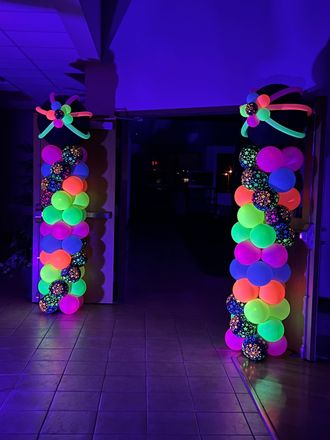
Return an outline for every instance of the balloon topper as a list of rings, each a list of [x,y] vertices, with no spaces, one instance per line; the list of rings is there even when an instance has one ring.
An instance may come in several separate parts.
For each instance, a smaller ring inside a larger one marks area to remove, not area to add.
[[[275,93],[270,96],[263,94],[259,95],[254,92],[249,94],[247,98],[247,104],[241,105],[240,108],[240,114],[247,119],[244,123],[241,129],[241,135],[248,138],[247,131],[249,127],[253,128],[258,126],[260,122],[265,122],[277,130],[290,136],[301,139],[305,137],[305,133],[293,130],[275,121],[271,116],[271,111],[292,110],[305,111],[309,117],[312,113],[312,110],[309,106],[301,104],[291,104],[287,103],[273,104],[271,103],[286,95],[293,93],[303,94],[303,90],[298,87],[289,87]]]
[[[45,116],[49,120],[51,121],[44,131],[39,134],[38,137],[40,139],[44,138],[53,128],[61,128],[64,126],[68,128],[72,132],[82,139],[90,139],[90,133],[84,133],[72,125],[75,117],[88,117],[90,118],[94,115],[88,111],[84,111],[72,112],[70,106],[74,101],[79,100],[79,96],[74,95],[67,99],[67,101],[62,105],[59,101],[55,100],[55,93],[51,93],[50,96],[51,110],[45,110],[38,106],[34,109],[39,113]]]

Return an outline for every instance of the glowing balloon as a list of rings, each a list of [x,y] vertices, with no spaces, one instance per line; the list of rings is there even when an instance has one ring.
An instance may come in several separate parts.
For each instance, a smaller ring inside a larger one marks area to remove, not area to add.
[[[40,226],[40,233],[43,237],[44,236],[48,235],[52,233],[52,225],[47,224],[46,222],[42,222]]]
[[[281,150],[277,148],[272,146],[268,146],[261,149],[257,155],[256,160],[258,167],[262,170],[266,172],[272,172],[276,170],[284,165],[284,158]]]
[[[249,266],[246,273],[246,276],[249,281],[256,286],[263,286],[269,283],[273,277],[273,272],[270,266],[265,263],[261,261],[257,261]]]
[[[62,244],[62,248],[67,252],[70,254],[74,254],[80,251],[82,247],[83,244],[80,238],[74,235],[71,235],[63,240]]]
[[[85,222],[84,221],[72,227],[72,234],[76,235],[77,236],[82,239],[83,238],[87,237],[89,233],[89,225]]]
[[[237,205],[241,207],[242,206],[246,204],[250,204],[252,203],[252,199],[253,191],[246,188],[245,186],[241,185],[236,190],[234,194],[234,199]]]
[[[241,207],[240,207],[237,214],[237,218],[241,225],[247,228],[252,228],[258,225],[259,224],[263,223],[264,219],[264,212],[261,211],[254,207],[253,204],[247,204]]]
[[[69,236],[71,234],[72,230],[71,226],[62,221],[59,221],[52,226],[52,235],[59,240],[63,240]]]
[[[240,263],[244,265],[249,265],[259,260],[261,256],[261,250],[255,246],[248,240],[240,243],[236,245],[234,252],[235,257],[238,261]]]
[[[78,311],[78,310],[81,306],[83,303],[83,297],[79,297],[69,294],[66,295],[60,299],[59,303],[59,307],[61,311],[65,314],[71,315]]]
[[[258,324],[258,332],[260,336],[268,342],[274,342],[278,341],[283,337],[284,333],[284,327],[281,321],[275,318],[272,318],[260,324]]]
[[[296,178],[294,172],[288,168],[286,168],[282,167],[271,173],[269,177],[269,185],[274,189],[279,192],[286,192],[293,188],[296,182]],[[282,204],[281,202],[278,203]]]
[[[275,280],[273,280],[264,286],[260,287],[259,296],[260,298],[268,304],[278,304],[284,299],[285,295],[285,290],[284,285],[279,282]]]
[[[52,204],[55,208],[59,210],[63,210],[67,209],[72,205],[73,199],[71,195],[64,191],[58,191],[53,194],[53,195],[51,199]]]
[[[50,256],[49,261],[50,259],[50,264],[56,268],[56,269],[61,270],[67,267],[71,262],[71,258],[70,254],[65,251],[61,249],[53,252]]]
[[[276,280],[282,283],[285,283],[290,279],[291,275],[291,270],[289,265],[287,264],[284,265],[278,268],[274,268],[273,271],[273,276],[274,280]]]
[[[84,280],[80,278],[78,281],[72,284],[70,292],[71,294],[79,297],[83,295],[86,292],[87,286]]]
[[[40,253],[40,254],[39,258],[41,263],[44,265],[48,263],[49,263],[49,258],[50,254],[42,250]]]
[[[282,338],[275,342],[269,342],[268,347],[268,354],[275,357],[283,355],[287,349],[288,343],[287,344],[287,340],[284,335]]]
[[[291,211],[295,209],[300,205],[301,201],[301,196],[299,192],[296,188],[292,188],[292,189],[286,192],[283,192],[279,193],[279,204],[284,206]]]
[[[241,264],[238,260],[235,259],[231,261],[230,268],[229,268],[231,276],[235,279],[246,278],[246,274],[248,267],[249,266]]]
[[[88,184],[86,180],[83,180],[83,191],[86,192],[88,188]]]
[[[55,162],[57,162],[61,161],[62,155],[61,149],[58,147],[54,145],[47,145],[42,149],[41,154],[42,160],[46,163],[50,165],[51,165]]]
[[[259,324],[266,321],[269,318],[270,314],[269,308],[267,304],[261,300],[257,298],[257,299],[252,300],[247,303],[244,308],[244,313],[247,319],[251,322],[255,324]]]
[[[84,192],[82,192],[75,196],[73,204],[83,209],[88,207],[90,200],[88,194]]]
[[[288,257],[288,253],[285,247],[279,244],[275,243],[274,244],[262,250],[261,258],[262,260],[273,268],[278,268],[284,265],[287,261]]]
[[[62,217],[63,221],[64,221],[71,226],[74,226],[80,223],[83,219],[83,212],[80,208],[73,206],[72,206],[67,209],[63,211]]]
[[[51,172],[51,166],[45,163],[43,165],[42,163],[41,169],[41,173],[43,177],[47,177],[50,176]]]
[[[250,239],[251,241],[256,247],[261,248],[266,248],[274,244],[274,243],[276,239],[276,233],[273,227],[270,226],[266,224],[259,224],[252,229],[250,235]]]
[[[255,286],[251,283],[249,281],[247,278],[243,278],[236,281],[233,286],[233,293],[235,297],[238,301],[246,303],[247,302],[257,298],[259,293],[259,287]]]
[[[40,275],[41,279],[47,283],[50,283],[54,281],[60,277],[60,271],[55,268],[52,264],[47,264],[41,268]]]
[[[38,291],[43,295],[47,295],[49,292],[49,288],[50,284],[41,279],[38,284]]]
[[[48,253],[51,253],[56,250],[61,248],[61,242],[62,241],[58,240],[51,235],[47,235],[41,239],[40,246],[42,250]]]
[[[62,216],[62,213],[51,205],[49,206],[47,206],[42,212],[42,217],[44,221],[45,222],[50,225],[52,225],[61,220]]]
[[[292,171],[296,171],[300,169],[302,167],[304,160],[304,156],[302,152],[296,147],[287,147],[282,150],[282,151],[284,159],[284,166],[292,170]]]
[[[80,162],[73,168],[72,175],[80,177],[81,179],[85,179],[88,177],[89,173],[89,169],[87,165],[83,162]]]
[[[269,305],[269,312],[271,317],[276,318],[280,320],[284,320],[289,316],[290,312],[290,305],[288,301],[284,298],[279,304],[273,305]]]
[[[243,226],[238,222],[236,222],[233,226],[231,230],[231,235],[233,239],[236,243],[240,243],[241,242],[249,239],[251,230],[252,229],[246,228]]]
[[[83,191],[84,191],[84,181],[80,178],[76,176],[71,176],[69,177],[63,181],[63,189],[68,193],[74,196],[78,194]]]
[[[240,351],[242,347],[242,344],[244,340],[244,338],[242,338],[236,335],[229,329],[228,329],[225,334],[225,342],[229,349],[236,351]]]

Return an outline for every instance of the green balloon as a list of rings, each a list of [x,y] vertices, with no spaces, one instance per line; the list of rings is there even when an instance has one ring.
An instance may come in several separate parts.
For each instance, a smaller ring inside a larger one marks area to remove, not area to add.
[[[41,279],[38,284],[38,291],[43,295],[47,295],[49,292],[49,286],[50,284]]]
[[[264,212],[259,210],[255,208],[253,204],[245,204],[238,210],[237,217],[238,220],[244,228],[253,228],[258,225],[264,222]]]
[[[86,208],[89,204],[90,200],[88,194],[84,192],[82,192],[75,196],[75,198],[73,204],[81,208]]]
[[[83,219],[83,212],[80,208],[73,206],[72,206],[62,212],[62,220],[71,226],[74,226],[80,223]]]
[[[251,229],[243,226],[238,222],[236,222],[233,226],[231,230],[231,235],[233,239],[236,243],[240,243],[241,242],[249,239]]]
[[[284,327],[282,323],[279,319],[273,318],[270,319],[262,323],[258,324],[257,330],[260,336],[268,342],[275,342],[279,340],[283,337],[284,333]]]
[[[61,211],[60,211],[52,206],[53,205],[48,205],[42,212],[42,217],[45,222],[46,223],[52,225],[61,220],[62,219],[62,215]]]
[[[261,248],[266,248],[274,244],[276,237],[276,233],[273,227],[270,226],[265,224],[259,224],[253,228],[250,234],[250,239],[251,241],[256,247]]]
[[[282,321],[288,317],[290,313],[290,305],[288,301],[284,298],[279,304],[273,305],[269,305],[270,315],[270,316],[278,319]]]
[[[52,196],[51,201],[52,205],[57,209],[62,211],[69,208],[72,204],[73,200],[73,198],[71,195],[64,191],[56,191]]]
[[[51,264],[45,264],[47,265],[43,266],[40,272],[40,276],[43,281],[47,283],[50,283],[60,278],[60,270],[55,269]]]
[[[250,301],[245,305],[244,309],[244,313],[247,319],[251,322],[255,324],[259,324],[264,322],[268,319],[270,314],[268,305],[263,301],[260,299],[255,299]]]
[[[84,280],[83,279],[79,279],[78,281],[72,284],[70,292],[72,295],[80,297],[81,296],[86,292],[87,286]]]

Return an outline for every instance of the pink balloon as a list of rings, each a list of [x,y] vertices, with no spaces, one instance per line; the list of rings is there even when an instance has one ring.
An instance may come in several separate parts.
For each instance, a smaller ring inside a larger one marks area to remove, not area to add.
[[[65,314],[70,315],[76,313],[83,303],[83,297],[77,297],[73,295],[69,294],[68,294],[61,298],[61,299],[59,303],[59,307],[61,311]]]
[[[261,256],[261,249],[260,249],[255,246],[248,240],[246,240],[236,245],[234,252],[235,257],[239,262],[240,263],[244,265],[249,265],[259,260]]]
[[[282,150],[284,161],[284,166],[292,170],[292,171],[296,171],[300,169],[302,167],[304,160],[304,156],[302,152],[296,147],[287,147]]]
[[[283,166],[284,160],[283,156],[282,151],[275,147],[271,146],[268,146],[261,149],[258,154],[256,158],[256,163],[260,169],[266,172],[272,172]]]
[[[42,222],[40,226],[40,233],[43,237],[44,236],[48,235],[52,233],[52,225],[47,224],[46,222]]]
[[[63,221],[59,221],[52,226],[52,234],[55,238],[59,240],[63,240],[69,236],[72,232],[72,227],[64,222]]]
[[[51,165],[55,162],[63,160],[62,159],[62,153],[60,148],[54,145],[47,145],[42,149],[41,154],[42,160],[46,163],[50,165]]]
[[[286,249],[283,245],[275,243],[267,248],[263,249],[261,255],[261,259],[266,263],[270,265],[271,267],[276,268],[282,267],[287,261],[288,259],[288,253]]]
[[[229,349],[236,351],[238,351],[242,349],[242,344],[244,340],[244,338],[242,338],[234,334],[231,330],[232,329],[228,329],[225,334],[225,342]]]
[[[269,342],[268,345],[268,354],[275,357],[280,356],[285,353],[286,350],[288,345],[287,340],[285,336],[284,335],[281,339],[275,342]]]
[[[72,228],[72,234],[77,236],[82,239],[83,238],[87,237],[89,234],[89,226],[86,222],[82,222]]]

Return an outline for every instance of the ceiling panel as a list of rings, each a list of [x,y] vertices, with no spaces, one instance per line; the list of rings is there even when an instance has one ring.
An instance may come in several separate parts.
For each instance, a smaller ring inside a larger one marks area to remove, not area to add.
[[[14,43],[10,41],[6,35],[1,31],[0,32],[0,47],[7,46],[13,46],[14,44]],[[0,15],[1,17],[1,13]]]
[[[13,40],[15,44],[22,48],[32,47],[43,48],[74,48],[72,41],[67,33],[43,32],[38,32],[28,31],[24,32],[18,31],[9,31],[5,33]]]
[[[36,12],[28,10],[23,14],[19,14],[15,11],[6,12],[6,11],[1,12],[0,16],[0,28],[6,31],[24,31],[47,32],[67,32],[59,16],[56,12]]]
[[[0,11],[13,11],[23,13],[27,13],[30,11],[39,11],[47,12],[53,8],[53,0],[27,0],[21,1],[5,0],[1,0],[0,5]]]

